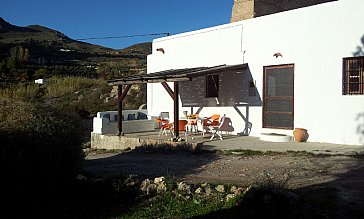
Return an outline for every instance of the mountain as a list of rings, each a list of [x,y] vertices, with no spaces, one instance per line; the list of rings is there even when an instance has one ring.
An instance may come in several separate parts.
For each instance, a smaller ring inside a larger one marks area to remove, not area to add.
[[[98,66],[107,64],[112,66],[131,65],[138,66],[139,72],[146,67],[146,56],[151,53],[151,43],[149,42],[134,45],[125,49],[117,50],[79,41],[70,38],[61,32],[39,25],[33,25],[22,27],[11,24],[0,17],[0,61],[5,60],[12,55],[11,48],[21,48],[28,50],[30,57],[27,64],[43,66],[57,65],[94,66]],[[123,66],[122,69],[127,69],[131,66]]]

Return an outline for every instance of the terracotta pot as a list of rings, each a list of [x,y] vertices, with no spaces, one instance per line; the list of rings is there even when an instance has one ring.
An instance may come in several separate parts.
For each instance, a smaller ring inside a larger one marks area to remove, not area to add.
[[[303,142],[307,141],[309,135],[308,134],[307,130],[303,128],[295,128],[293,132],[294,138],[296,142]]]

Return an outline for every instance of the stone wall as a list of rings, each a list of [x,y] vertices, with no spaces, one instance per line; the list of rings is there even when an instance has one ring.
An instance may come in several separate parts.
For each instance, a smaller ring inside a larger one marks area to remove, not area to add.
[[[230,22],[234,22],[247,19],[266,15],[280,12],[299,8],[327,2],[335,1],[337,0],[234,0],[234,4],[232,10],[232,14]]]

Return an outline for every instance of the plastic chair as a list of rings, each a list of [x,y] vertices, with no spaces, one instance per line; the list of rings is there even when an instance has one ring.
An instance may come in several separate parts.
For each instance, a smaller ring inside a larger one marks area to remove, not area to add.
[[[169,131],[173,136],[173,123],[169,123],[169,121],[164,119],[156,118],[155,117],[155,121],[160,125],[160,130],[158,135],[159,137],[163,134],[165,134],[167,137],[167,131]]]
[[[214,126],[218,126],[219,124],[220,115],[218,114],[213,114],[212,116],[207,118],[202,121],[202,126],[203,128],[202,133],[204,138],[204,133],[211,132],[211,128],[208,127]]]
[[[194,134],[198,133],[198,128],[197,123],[199,118],[199,114],[192,114],[188,116],[187,115],[187,120],[185,126],[185,138],[187,142],[188,140],[189,135],[193,141],[193,134],[196,133]]]
[[[210,139],[211,140],[216,136],[218,136],[220,140],[224,140],[223,139],[221,134],[223,130],[223,126],[225,123],[224,124],[225,119],[225,115],[222,116],[224,117],[221,117],[220,121],[217,122],[220,122],[216,125],[213,125],[209,126],[210,132],[211,130],[212,135]]]
[[[160,119],[167,120],[169,120],[169,112],[161,112],[160,115]]]
[[[160,119],[165,120],[169,120],[169,112],[160,112],[159,117]],[[158,128],[161,128],[162,123],[158,123]]]
[[[192,114],[188,116],[187,121],[187,126],[189,127],[185,127],[191,129],[188,131],[194,131],[194,133],[198,133],[198,129],[197,124],[198,126],[197,121],[198,123],[199,114]]]

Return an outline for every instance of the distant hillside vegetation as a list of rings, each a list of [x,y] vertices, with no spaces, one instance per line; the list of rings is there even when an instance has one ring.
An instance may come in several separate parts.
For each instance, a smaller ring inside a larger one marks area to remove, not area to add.
[[[152,53],[151,49],[152,51],[152,44],[149,42],[145,42],[147,43],[142,43],[133,45],[129,47],[119,50],[121,54],[128,55],[133,55],[146,56]]]
[[[0,17],[0,81],[8,81],[31,80],[35,78],[67,75],[91,77],[100,77],[108,79],[134,74],[142,74],[146,72],[146,56],[151,53],[151,43],[149,42],[134,45],[125,49],[117,50],[74,40],[59,31],[38,25],[32,25],[24,27],[15,26],[9,23]]]

